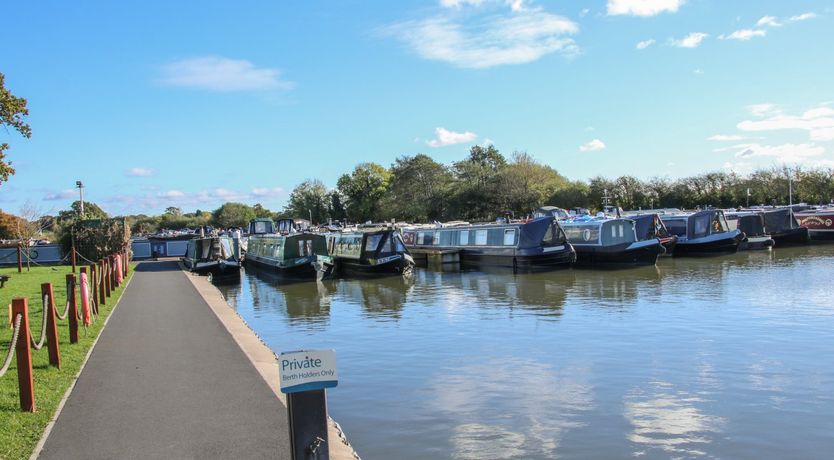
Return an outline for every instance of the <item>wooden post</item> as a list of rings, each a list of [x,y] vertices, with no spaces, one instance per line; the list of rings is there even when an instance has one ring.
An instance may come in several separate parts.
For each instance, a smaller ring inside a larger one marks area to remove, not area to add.
[[[104,279],[106,296],[109,297],[111,296],[112,267],[110,257],[106,257],[104,260],[105,266]]]
[[[101,305],[106,305],[105,294],[105,278],[106,274],[105,263],[104,259],[101,259],[100,263],[100,280],[98,288],[99,290],[99,301]]]
[[[129,251],[130,250],[126,249],[123,254],[124,262],[123,266],[124,268],[124,278],[125,276],[126,278],[129,273],[129,259],[130,259],[129,255]]]
[[[67,294],[67,299],[69,303],[68,317],[69,321],[70,343],[78,343],[78,329],[77,306],[75,293],[76,291],[75,287],[76,281],[75,275],[71,274],[67,274],[66,277],[67,283],[70,288]]]
[[[99,312],[98,303],[98,287],[96,283],[97,279],[97,267],[95,263],[91,263],[89,267],[91,276],[91,281],[90,281],[94,312],[97,316]]]
[[[17,255],[18,273],[22,273],[22,243],[18,241],[17,251]]]
[[[71,257],[72,269],[72,273],[76,273],[76,252],[74,247],[72,247],[71,250]]]
[[[21,410],[29,412],[35,412],[34,386],[33,379],[31,353],[30,347],[31,339],[29,327],[28,312],[28,300],[25,298],[15,298],[13,301],[13,317],[20,313],[23,316],[20,324],[20,331],[16,347],[16,354],[19,388]]]
[[[48,296],[48,303],[43,307],[48,309],[47,315],[46,338],[49,357],[49,363],[60,369],[60,358],[57,327],[56,320],[56,308],[54,296],[53,287],[51,283],[43,283],[41,286],[41,297]]]
[[[114,280],[113,282],[114,288],[119,287],[120,283],[119,282],[121,267],[120,259],[121,257],[119,253],[113,254],[114,277],[113,275]]]

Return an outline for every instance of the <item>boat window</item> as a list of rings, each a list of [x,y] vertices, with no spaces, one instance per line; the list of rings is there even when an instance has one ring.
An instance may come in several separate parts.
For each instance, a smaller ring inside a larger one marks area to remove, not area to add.
[[[302,240],[298,240],[298,255],[299,257],[304,256],[304,241]]]
[[[683,219],[675,219],[673,220],[665,220],[663,221],[669,234],[678,236],[679,237],[687,237],[687,221]]]
[[[396,252],[405,252],[406,250],[404,243],[400,237],[398,236],[400,235],[395,235],[395,244]]]
[[[307,251],[307,255],[312,255],[313,253],[313,241],[311,240],[307,240],[306,243]]]
[[[705,236],[709,234],[709,230],[711,222],[711,213],[705,213],[707,214],[693,216],[693,238],[700,238]]]
[[[714,233],[726,232],[729,231],[729,227],[725,217],[723,213],[720,212],[716,214],[715,226],[714,224],[713,234]]]
[[[381,234],[376,234],[372,235],[368,235],[366,239],[365,251],[376,251],[379,245],[383,235]]]
[[[469,243],[469,231],[467,230],[463,230],[459,232],[459,245],[468,245]]]
[[[622,224],[618,226],[619,228],[619,237],[622,238],[624,237],[624,229],[625,225],[623,224]]]
[[[554,246],[560,244],[564,242],[564,234],[559,226],[556,222],[552,222],[548,227],[543,237],[542,242],[543,246]]]
[[[434,234],[432,242],[433,245],[439,245],[440,243],[440,233],[439,231],[435,231]]]
[[[383,246],[381,250],[382,253],[391,253],[392,251],[392,246],[391,241],[394,236],[394,234],[389,234],[385,239]]]
[[[267,233],[267,222],[261,221],[258,221],[254,222],[254,233]]]
[[[514,245],[515,243],[515,229],[506,229],[504,230],[503,241],[503,245]]]
[[[575,244],[599,244],[599,231],[600,229],[598,224],[587,224],[585,225],[576,225],[564,226],[563,230],[568,241]]]
[[[417,233],[416,244],[421,245],[423,245],[424,244],[425,234],[426,233],[420,232]]]
[[[475,233],[475,244],[478,245],[486,245],[487,243],[487,234],[488,234],[487,230],[476,230]]]
[[[618,221],[610,221],[603,224],[611,227],[610,237],[606,235],[602,240],[602,244],[606,245],[610,245],[634,242],[635,240],[635,234],[631,221],[616,220]]]

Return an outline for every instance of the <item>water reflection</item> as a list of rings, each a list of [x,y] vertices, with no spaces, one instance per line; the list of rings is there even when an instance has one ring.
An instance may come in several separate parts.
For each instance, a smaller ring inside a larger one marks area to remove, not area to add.
[[[676,391],[673,384],[665,382],[653,382],[648,390],[635,390],[624,400],[624,416],[631,424],[634,430],[627,436],[630,441],[639,445],[633,456],[641,456],[647,454],[647,449],[659,449],[675,456],[704,456],[706,447],[723,428],[726,422],[724,418],[706,414],[701,407],[707,402],[700,397],[681,391]]]
[[[433,401],[434,409],[453,421],[454,425],[451,435],[452,457],[464,459],[528,458],[556,458],[561,440],[567,431],[583,426],[582,414],[593,408],[593,394],[587,381],[588,369],[567,368],[558,370],[546,363],[530,359],[493,358],[477,364],[472,364],[452,369],[446,368],[432,378],[432,393],[437,395]],[[513,395],[506,401],[508,387],[513,389]],[[506,411],[507,404],[511,405],[513,411]]]
[[[399,319],[405,306],[408,294],[413,285],[412,279],[399,276],[390,276],[367,280],[330,280],[323,282],[325,289],[330,295],[338,296],[339,300],[351,304],[359,305],[366,317],[382,320],[393,319]]]

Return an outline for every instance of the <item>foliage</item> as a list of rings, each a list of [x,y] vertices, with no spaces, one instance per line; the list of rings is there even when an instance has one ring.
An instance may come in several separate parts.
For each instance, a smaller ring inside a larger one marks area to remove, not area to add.
[[[503,200],[501,207],[503,211],[508,211],[513,215],[522,216],[531,214],[559,190],[567,186],[568,180],[552,168],[538,162],[525,152],[515,152],[511,162],[499,171],[498,176],[500,191],[498,197]]]
[[[284,210],[284,214],[289,217],[307,219],[312,217],[312,221],[317,223],[326,222],[330,216],[331,197],[326,187],[321,181],[313,179],[309,179],[296,186],[294,190],[290,194],[288,202]]]
[[[68,226],[81,218],[81,202],[77,200],[71,204],[70,210],[59,211],[57,218],[58,224],[62,226]],[[93,202],[84,202],[84,214],[83,218],[89,220],[108,219],[109,215]]]
[[[224,204],[212,213],[212,223],[217,227],[221,228],[238,227],[247,228],[250,220],[255,219],[255,213],[251,206],[241,203],[229,202]]]
[[[16,215],[5,213],[0,209],[0,239],[12,239],[16,238],[17,229],[20,223],[21,218]]]
[[[6,129],[10,127],[17,131],[19,134],[27,138],[31,138],[31,129],[29,125],[23,121],[23,117],[28,116],[29,113],[26,99],[14,96],[9,90],[5,88],[5,77],[3,73],[0,73],[0,126]],[[6,143],[0,143],[0,184],[8,180],[10,175],[15,173],[12,162],[5,160],[5,152],[10,146]]]
[[[412,157],[406,156],[397,159],[391,167],[391,176],[388,194],[384,197],[385,213],[388,217],[414,222],[424,222],[444,219],[448,213],[448,204],[451,188],[454,178],[448,168],[422,153]]]
[[[337,182],[337,188],[340,194],[344,199],[347,217],[354,221],[380,220],[382,216],[380,202],[386,195],[391,176],[390,172],[382,166],[375,163],[361,163],[355,167],[352,173],[342,175]]]
[[[130,228],[126,226],[126,219],[105,219],[103,220],[86,220],[78,221],[64,230],[60,241],[64,252],[68,252],[73,246],[80,255],[90,260],[97,260],[121,250],[129,246]]]

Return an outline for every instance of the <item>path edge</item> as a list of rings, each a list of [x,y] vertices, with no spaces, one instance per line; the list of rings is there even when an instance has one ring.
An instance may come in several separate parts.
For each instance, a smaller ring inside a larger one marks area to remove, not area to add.
[[[135,274],[135,265],[131,271],[131,275],[124,287],[122,294],[116,302],[105,320],[103,325],[98,335],[92,344],[73,379],[58,405],[52,417],[46,426],[42,435],[38,443],[29,458],[29,460],[36,460],[42,451],[45,444],[67,401],[76,385],[79,378],[92,354],[96,347],[98,342],[105,330],[107,325],[117,309],[121,301]]]
[[[279,366],[276,355],[269,347],[233,308],[228,304],[220,291],[205,277],[193,274],[186,270],[180,261],[181,271],[190,281],[199,295],[210,308],[261,377],[285,409],[286,405],[285,395],[281,393],[278,379],[279,371]],[[330,442],[330,455],[333,460],[355,460],[360,458],[348,440],[340,425],[329,417],[328,424],[328,439],[333,440],[339,439],[342,442]]]

